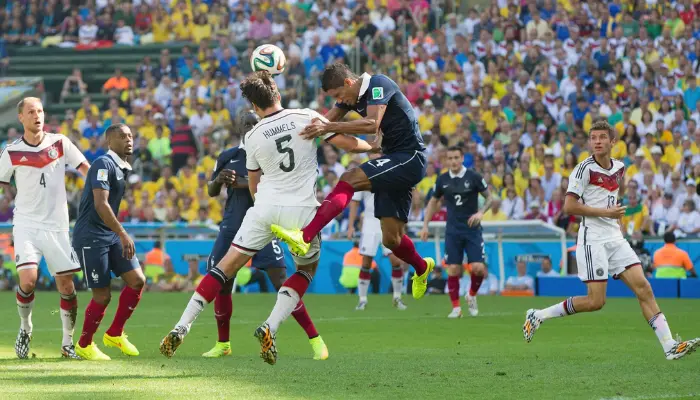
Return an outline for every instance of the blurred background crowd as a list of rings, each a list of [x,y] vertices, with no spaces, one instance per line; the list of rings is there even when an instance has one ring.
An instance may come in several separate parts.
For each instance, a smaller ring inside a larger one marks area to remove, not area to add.
[[[86,84],[78,67],[65,80],[60,92],[43,93],[49,105],[79,96],[81,105],[60,115],[47,114],[47,130],[65,134],[75,141],[92,161],[105,152],[102,134],[107,125],[122,121],[130,125],[137,138],[129,191],[119,217],[124,222],[180,222],[215,224],[221,221],[223,198],[209,199],[205,187],[219,151],[239,141],[234,117],[249,106],[239,93],[238,84],[249,70],[248,55],[260,43],[275,43],[284,50],[288,60],[285,72],[275,78],[287,107],[309,107],[325,113],[333,102],[320,92],[318,77],[325,65],[342,59],[358,72],[384,73],[396,81],[415,108],[429,156],[428,176],[416,187],[411,219],[420,221],[437,175],[444,171],[446,146],[458,145],[466,149],[465,165],[482,173],[498,198],[484,220],[542,219],[576,234],[577,220],[561,211],[569,175],[576,164],[589,156],[586,133],[593,120],[605,117],[614,127],[619,138],[612,155],[627,164],[624,230],[630,235],[659,235],[672,230],[678,237],[697,236],[700,229],[698,182],[700,178],[700,89],[698,85],[700,45],[700,2],[693,0],[671,1],[643,0],[499,0],[457,3],[434,0],[257,0],[140,0],[134,1],[92,0],[0,0],[1,71],[11,71],[14,47],[73,47],[76,59],[94,48],[182,43],[181,51],[162,50],[157,57],[146,56],[130,73],[117,68],[99,88]],[[364,161],[363,156],[343,154],[328,144],[319,147],[319,198],[324,198],[344,171]],[[73,171],[66,180],[73,217],[84,181]],[[0,199],[0,221],[12,220],[12,192]],[[345,214],[326,230],[326,235],[346,236],[347,219]],[[9,142],[22,134],[12,127],[5,132]],[[433,218],[445,219],[444,210]]]

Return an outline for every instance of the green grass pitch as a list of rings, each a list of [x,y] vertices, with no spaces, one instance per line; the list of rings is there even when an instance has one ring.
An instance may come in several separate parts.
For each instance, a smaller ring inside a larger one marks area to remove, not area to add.
[[[331,353],[328,361],[313,361],[307,338],[291,317],[278,333],[279,360],[276,366],[265,365],[258,356],[259,347],[252,335],[255,327],[267,316],[276,298],[272,295],[234,295],[234,313],[232,321],[232,356],[211,360],[200,357],[217,339],[212,305],[202,314],[173,360],[159,355],[158,343],[178,319],[190,295],[146,293],[126,329],[131,341],[142,351],[138,358],[126,358],[113,349],[105,349],[101,339],[112,318],[118,298],[117,292],[94,341],[113,359],[107,363],[61,361],[58,353],[61,335],[57,293],[43,292],[37,294],[32,349],[36,359],[16,361],[13,348],[18,323],[13,293],[1,293],[0,330],[0,399],[20,398],[167,399],[179,398],[292,399],[685,399],[700,395],[700,351],[680,361],[666,361],[654,334],[641,315],[635,299],[610,299],[602,312],[547,321],[529,345],[523,341],[521,329],[526,308],[547,306],[560,299],[480,297],[480,317],[455,320],[445,319],[451,308],[447,296],[429,296],[419,302],[407,297],[408,311],[393,310],[389,296],[371,296],[367,311],[355,312],[355,296],[308,295],[304,300]],[[687,338],[700,335],[700,302],[688,300],[660,300],[673,331]],[[77,337],[89,295],[81,292]]]

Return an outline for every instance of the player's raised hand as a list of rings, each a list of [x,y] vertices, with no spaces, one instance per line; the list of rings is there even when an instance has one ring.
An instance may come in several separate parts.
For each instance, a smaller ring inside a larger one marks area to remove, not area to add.
[[[216,181],[221,184],[224,185],[231,185],[235,184],[236,180],[236,175],[235,171],[226,169],[223,169],[217,176]]]
[[[614,219],[619,219],[623,217],[625,213],[627,206],[616,206],[605,210],[606,212],[606,217]]]
[[[420,230],[419,235],[422,241],[426,241],[428,239],[429,235],[429,230],[425,227]]]
[[[318,118],[313,118],[311,123],[304,128],[300,134],[304,139],[310,140],[323,135],[327,133],[326,128],[327,124],[328,123]]]
[[[125,259],[130,260],[134,257],[135,253],[135,244],[126,231],[122,231],[119,235],[120,240],[122,247],[122,254]]]
[[[480,224],[483,217],[483,214],[480,212],[478,212],[474,214],[468,219],[468,226],[472,227],[476,227]]]

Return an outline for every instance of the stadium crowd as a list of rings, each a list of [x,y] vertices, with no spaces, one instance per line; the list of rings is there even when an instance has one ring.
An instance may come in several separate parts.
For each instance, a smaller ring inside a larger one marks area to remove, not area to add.
[[[449,3],[424,0],[346,0],[317,1],[291,0],[230,1],[193,0],[113,2],[104,1],[8,1],[0,11],[2,69],[10,65],[12,46],[50,46],[71,47],[132,46],[170,42],[183,43],[181,56],[163,50],[158,59],[144,58],[132,75],[117,69],[99,90],[109,96],[102,104],[92,101],[79,68],[66,78],[62,91],[51,96],[57,102],[72,94],[83,95],[82,108],[47,117],[47,130],[63,133],[80,145],[89,161],[104,153],[102,131],[111,124],[125,121],[137,136],[130,187],[119,219],[130,222],[180,222],[215,224],[221,220],[223,198],[209,199],[205,186],[221,148],[238,143],[234,117],[249,106],[239,93],[238,84],[249,69],[247,57],[259,43],[276,43],[286,52],[286,72],[275,77],[286,107],[309,107],[325,113],[333,101],[320,93],[318,77],[325,65],[343,59],[360,72],[383,73],[394,79],[414,106],[429,155],[428,175],[416,186],[411,220],[421,221],[437,175],[444,171],[446,148],[455,144],[465,149],[465,165],[481,172],[498,199],[483,220],[540,219],[559,226],[575,236],[578,220],[563,213],[563,201],[572,168],[589,156],[586,133],[594,120],[605,118],[613,125],[619,138],[612,155],[626,164],[627,210],[622,227],[630,236],[674,234],[678,237],[697,237],[700,230],[700,87],[700,5],[697,1],[615,0],[492,0],[486,8],[455,8]],[[319,200],[328,193],[344,170],[362,163],[363,156],[340,153],[328,144],[319,148]],[[72,217],[84,183],[77,171],[67,178]],[[0,221],[12,220],[12,193],[0,199]],[[347,229],[346,214],[325,233],[342,237]],[[9,142],[21,135],[12,127],[7,133]],[[435,215],[436,220],[445,219],[445,210]]]

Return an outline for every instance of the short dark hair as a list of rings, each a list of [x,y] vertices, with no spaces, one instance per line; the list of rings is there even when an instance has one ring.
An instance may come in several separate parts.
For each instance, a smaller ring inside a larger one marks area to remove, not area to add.
[[[611,140],[615,137],[615,133],[613,127],[609,124],[607,120],[603,119],[599,119],[594,122],[591,127],[589,131],[589,136],[594,131],[599,131],[603,130],[607,132]]]
[[[250,75],[239,85],[243,96],[257,107],[262,109],[266,109],[274,105],[278,98],[278,92],[276,84],[273,79],[271,74],[267,71],[256,71]]]
[[[666,232],[663,237],[665,243],[675,243],[676,239],[676,238],[673,232]]]
[[[237,121],[237,127],[241,135],[243,135],[251,130],[260,120],[259,116],[255,112],[251,110],[246,110],[241,112],[238,116]]]
[[[448,152],[453,151],[457,151],[461,154],[463,155],[464,153],[464,151],[462,147],[460,146],[449,146],[447,150]]]
[[[116,133],[120,132],[123,128],[127,128],[128,130],[128,125],[127,125],[123,123],[117,123],[109,126],[105,131],[105,136],[107,137],[115,133]]]
[[[325,91],[338,88],[343,86],[345,79],[358,79],[357,75],[353,73],[347,65],[342,63],[334,63],[325,68],[321,78],[322,90]]]

